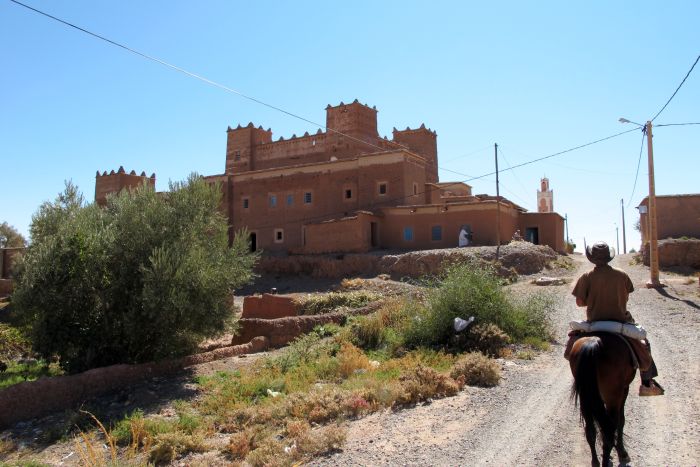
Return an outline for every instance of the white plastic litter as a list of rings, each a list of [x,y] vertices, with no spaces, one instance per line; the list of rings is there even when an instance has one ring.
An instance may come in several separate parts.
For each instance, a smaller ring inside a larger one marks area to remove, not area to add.
[[[641,325],[630,323],[622,323],[614,321],[596,321],[592,322],[584,321],[572,321],[568,324],[572,330],[577,330],[587,332],[608,332],[620,334],[632,338],[640,340],[645,339],[647,335],[646,331]]]
[[[474,321],[476,319],[472,316],[467,320],[465,320],[457,316],[454,320],[454,328],[457,333],[461,332],[471,325]]]

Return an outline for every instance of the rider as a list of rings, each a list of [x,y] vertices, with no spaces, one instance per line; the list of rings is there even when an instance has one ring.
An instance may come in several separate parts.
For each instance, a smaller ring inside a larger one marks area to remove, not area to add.
[[[581,307],[586,306],[587,321],[601,321],[605,320],[634,323],[634,319],[626,308],[629,295],[634,289],[629,276],[623,271],[612,267],[608,265],[614,254],[605,242],[599,242],[586,248],[586,257],[595,265],[594,269],[582,275],[577,282],[572,293],[576,298],[576,304]],[[651,349],[647,339],[646,346],[651,363],[648,369],[640,372],[642,383],[639,390],[639,396],[645,396],[664,395],[664,390],[653,378],[658,376],[657,369],[651,357]],[[576,338],[572,336],[570,342],[571,346]]]

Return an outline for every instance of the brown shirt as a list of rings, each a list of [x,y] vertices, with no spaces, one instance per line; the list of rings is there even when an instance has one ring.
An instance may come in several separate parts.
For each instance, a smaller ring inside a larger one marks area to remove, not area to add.
[[[572,294],[586,304],[587,321],[610,320],[624,322],[635,322],[626,308],[629,293],[635,290],[629,276],[623,271],[604,264],[604,266],[596,266],[593,270],[583,274],[579,279],[574,288]]]

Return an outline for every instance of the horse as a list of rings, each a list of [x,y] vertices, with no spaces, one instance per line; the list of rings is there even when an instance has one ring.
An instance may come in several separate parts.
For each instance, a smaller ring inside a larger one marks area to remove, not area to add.
[[[606,467],[611,463],[611,451],[615,446],[618,456],[619,463],[626,466],[631,460],[624,446],[623,431],[625,422],[624,407],[629,391],[629,386],[636,374],[636,368],[629,348],[621,336],[603,332],[587,334],[576,341],[570,354],[570,366],[574,379],[571,392],[573,400],[580,406],[580,414],[585,426],[585,435],[590,447],[593,467],[601,466],[596,451],[596,432],[600,431],[603,446],[602,465]]]

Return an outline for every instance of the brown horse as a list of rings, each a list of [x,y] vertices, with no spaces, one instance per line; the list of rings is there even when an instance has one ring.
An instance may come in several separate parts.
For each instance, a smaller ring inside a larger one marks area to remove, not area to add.
[[[623,465],[630,463],[630,458],[624,447],[623,430],[625,421],[624,408],[630,385],[635,376],[636,370],[629,348],[621,336],[605,333],[591,333],[577,340],[572,349],[569,361],[574,380],[572,388],[572,397],[579,404],[581,417],[585,424],[585,435],[591,450],[592,466],[596,467],[600,466],[596,451],[596,443],[597,431],[600,431],[603,445],[602,465],[607,467],[611,462],[611,450],[615,446],[618,456],[619,463]]]

